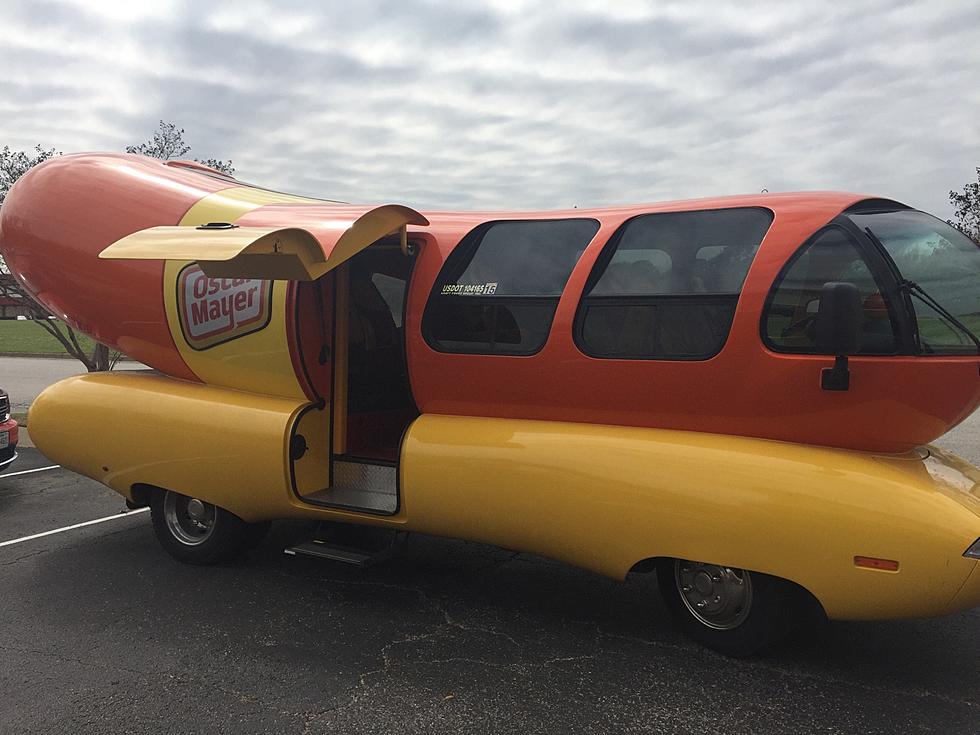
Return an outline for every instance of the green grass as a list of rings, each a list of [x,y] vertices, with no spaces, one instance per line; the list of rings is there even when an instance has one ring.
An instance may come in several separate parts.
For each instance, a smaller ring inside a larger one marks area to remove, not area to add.
[[[62,345],[39,325],[29,320],[20,321],[19,320],[0,320],[0,355],[34,354],[39,355],[62,355],[66,354]],[[89,337],[76,333],[80,346],[90,353],[94,347],[94,342]]]
[[[969,350],[975,349],[972,340],[960,330],[937,316],[919,314],[918,322],[920,335],[923,342],[934,347],[938,352],[942,352],[944,348],[950,348],[956,351]],[[976,314],[960,316],[960,321],[975,334],[980,335],[980,315]]]
[[[11,418],[17,421],[18,424],[22,426],[27,426],[27,412],[11,412]]]

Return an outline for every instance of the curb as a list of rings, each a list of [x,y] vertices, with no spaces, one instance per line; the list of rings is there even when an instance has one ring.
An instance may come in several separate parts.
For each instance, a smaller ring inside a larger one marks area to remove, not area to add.
[[[18,448],[35,448],[35,446],[29,435],[27,426],[18,424],[19,428]]]
[[[77,359],[66,353],[27,353],[19,352],[15,353],[7,352],[0,352],[0,357],[11,358],[39,358],[62,359]]]
[[[29,353],[19,352],[15,353],[9,352],[0,352],[0,358],[21,358],[36,359],[76,360],[78,359],[66,353]],[[133,358],[125,357],[119,360],[117,364],[135,362],[139,362]]]

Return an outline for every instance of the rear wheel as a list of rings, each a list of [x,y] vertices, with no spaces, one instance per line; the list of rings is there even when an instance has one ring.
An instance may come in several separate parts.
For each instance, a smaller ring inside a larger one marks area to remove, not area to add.
[[[789,583],[771,576],[746,570],[680,559],[663,559],[657,566],[659,587],[672,618],[686,635],[708,647],[731,656],[740,657],[752,655],[784,639],[794,628],[800,613],[798,590]]]
[[[268,529],[269,523],[249,524],[228,511],[201,500],[170,491],[158,491],[153,494],[150,505],[152,522],[157,539],[168,553],[180,561],[191,564],[208,565],[231,560],[259,541]]]

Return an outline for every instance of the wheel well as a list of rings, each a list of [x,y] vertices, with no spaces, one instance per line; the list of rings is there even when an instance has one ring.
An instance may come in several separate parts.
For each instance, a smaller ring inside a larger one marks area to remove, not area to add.
[[[635,564],[629,569],[628,574],[638,573],[643,574],[656,571],[656,567],[660,560],[667,557],[652,557],[640,561]]]
[[[819,599],[804,586],[794,581],[772,575],[768,575],[780,581],[807,610],[811,614],[818,618],[826,619],[826,613]],[[658,565],[661,561],[671,559],[671,557],[651,557],[639,561],[631,567],[628,573],[639,573],[643,574],[656,571]],[[763,572],[754,572],[758,574],[766,574]]]
[[[131,486],[130,493],[132,500],[126,503],[133,508],[149,507],[154,492],[165,492],[164,488],[142,483],[138,483]]]

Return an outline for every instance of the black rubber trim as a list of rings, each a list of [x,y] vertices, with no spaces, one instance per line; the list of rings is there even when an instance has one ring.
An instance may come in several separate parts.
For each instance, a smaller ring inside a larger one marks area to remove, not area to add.
[[[887,265],[869,242],[844,215],[839,215],[807,237],[781,268],[771,283],[760,314],[759,329],[760,339],[767,349],[775,353],[788,355],[833,356],[816,349],[789,349],[775,345],[769,339],[766,328],[771,306],[777,292],[789,271],[817,239],[830,230],[834,229],[842,231],[852,243],[868,267],[876,284],[884,299],[899,349],[890,353],[858,353],[852,357],[892,357],[898,355],[914,354],[909,348],[911,337],[906,320],[901,318],[894,302],[897,285]]]
[[[298,412],[295,417],[290,428],[287,446],[290,446],[295,436],[302,418],[311,411],[316,410],[323,410],[327,404],[322,398],[318,401],[309,403]],[[287,459],[289,466],[290,487],[296,498],[303,502],[308,502],[303,495],[299,493],[296,482],[295,467],[295,460],[291,459],[287,453]],[[327,439],[332,442],[332,436]]]

